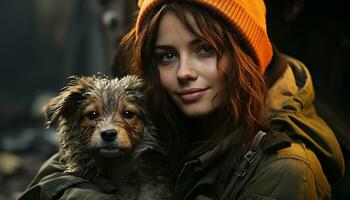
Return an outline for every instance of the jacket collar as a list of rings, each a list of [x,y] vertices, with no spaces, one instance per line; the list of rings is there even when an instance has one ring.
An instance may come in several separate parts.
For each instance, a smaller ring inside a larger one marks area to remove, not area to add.
[[[215,163],[223,157],[228,155],[228,153],[232,151],[236,140],[239,139],[240,135],[244,134],[244,128],[242,125],[230,134],[225,137],[222,143],[217,145],[211,150],[203,154],[197,159],[191,162],[195,165],[197,169],[202,170],[206,170],[211,164]],[[291,145],[291,141],[287,134],[273,131],[274,132],[269,132],[264,140],[261,145],[262,150],[267,153],[271,153],[281,149],[289,147]]]
[[[204,170],[212,163],[218,160],[224,156],[227,155],[228,152],[232,150],[234,143],[235,145],[235,140],[239,139],[240,135],[244,134],[244,130],[243,125],[235,130],[230,134],[229,134],[224,138],[223,142],[217,145],[211,150],[201,155],[197,160],[197,162],[201,165],[201,169]]]

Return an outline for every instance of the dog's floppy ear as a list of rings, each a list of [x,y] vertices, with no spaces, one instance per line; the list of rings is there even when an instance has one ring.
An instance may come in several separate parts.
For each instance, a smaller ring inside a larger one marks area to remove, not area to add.
[[[118,81],[119,85],[123,87],[124,90],[129,91],[134,91],[143,92],[145,88],[145,86],[143,80],[139,78],[135,75],[129,75],[125,76]]]
[[[84,88],[83,83],[85,78],[76,76],[72,76],[68,78],[70,79],[70,84],[61,91],[58,96],[52,98],[42,109],[45,119],[45,124],[47,128],[50,127],[55,126],[60,118],[61,117],[74,116],[74,111],[77,110],[77,107],[83,98],[83,94]]]

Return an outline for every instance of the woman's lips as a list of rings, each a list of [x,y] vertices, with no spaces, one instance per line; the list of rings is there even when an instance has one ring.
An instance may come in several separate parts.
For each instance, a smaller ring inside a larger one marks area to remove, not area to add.
[[[179,97],[185,102],[192,102],[196,101],[202,97],[207,89],[208,88],[192,88],[194,89],[182,90],[179,92],[178,93]]]

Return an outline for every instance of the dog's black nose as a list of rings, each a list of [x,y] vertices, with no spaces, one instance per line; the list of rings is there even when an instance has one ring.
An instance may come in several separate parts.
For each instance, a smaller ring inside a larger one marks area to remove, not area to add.
[[[115,140],[117,136],[117,131],[113,129],[109,129],[107,130],[106,130],[102,132],[101,133],[101,137],[103,140],[103,141],[107,142],[111,142]]]

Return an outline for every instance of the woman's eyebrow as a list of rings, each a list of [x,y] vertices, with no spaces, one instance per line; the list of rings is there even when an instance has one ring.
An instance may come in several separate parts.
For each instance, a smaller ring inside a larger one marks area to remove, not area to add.
[[[188,45],[188,46],[192,47],[190,46],[194,46],[202,42],[203,41],[197,38],[192,40],[191,40]],[[155,45],[155,49],[170,49],[174,47],[171,45],[165,45],[159,44],[161,45]]]
[[[202,42],[202,40],[201,40],[197,38],[195,39],[191,41],[190,40],[189,46],[193,46],[197,45],[197,44]]]
[[[158,49],[170,49],[174,48],[170,45],[155,45],[155,47],[153,48]]]

